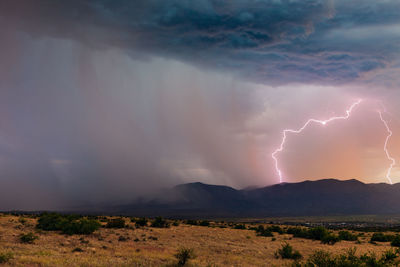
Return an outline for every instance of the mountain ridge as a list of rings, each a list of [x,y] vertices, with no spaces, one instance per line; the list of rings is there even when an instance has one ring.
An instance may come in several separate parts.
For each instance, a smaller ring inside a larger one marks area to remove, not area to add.
[[[113,207],[115,213],[139,216],[193,217],[259,217],[282,216],[296,216],[378,214],[400,213],[400,184],[373,183],[369,184],[355,179],[345,180],[327,179],[312,181],[308,180],[295,183],[283,183],[252,189],[235,189],[231,187],[222,185],[213,185],[197,182],[177,185],[164,191],[157,197],[145,202]]]

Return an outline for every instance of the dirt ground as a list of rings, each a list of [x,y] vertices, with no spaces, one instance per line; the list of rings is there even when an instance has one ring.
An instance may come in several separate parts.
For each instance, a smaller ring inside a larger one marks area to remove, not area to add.
[[[134,223],[128,222],[132,228],[114,229],[101,228],[91,235],[77,235],[69,236],[54,232],[39,231],[35,229],[36,219],[29,218],[23,223],[19,222],[19,217],[8,215],[0,215],[0,253],[11,253],[12,257],[5,265],[16,266],[167,266],[176,262],[175,255],[179,248],[193,248],[196,258],[190,261],[190,266],[291,266],[292,260],[275,259],[274,253],[286,241],[302,254],[304,262],[316,249],[321,249],[335,253],[341,253],[348,248],[357,247],[357,253],[373,252],[378,255],[391,247],[389,243],[380,243],[376,245],[368,243],[371,233],[359,238],[360,242],[341,241],[333,245],[325,245],[317,241],[292,237],[291,235],[274,233],[274,238],[256,236],[255,231],[226,228],[197,226],[186,225],[182,223],[178,226],[172,226],[168,228],[155,228],[145,227],[133,230]],[[39,238],[32,244],[21,243],[19,239],[21,233],[34,232]],[[74,252],[78,248],[83,250]]]

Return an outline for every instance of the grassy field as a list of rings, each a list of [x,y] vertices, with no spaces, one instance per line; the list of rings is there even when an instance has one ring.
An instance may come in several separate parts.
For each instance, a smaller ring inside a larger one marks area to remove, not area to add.
[[[196,257],[189,262],[188,266],[292,266],[294,261],[289,259],[279,259],[275,257],[275,252],[286,242],[303,255],[299,262],[305,262],[316,250],[321,249],[336,254],[342,253],[351,248],[356,247],[358,255],[365,253],[374,253],[378,256],[391,247],[389,242],[369,243],[372,233],[364,233],[358,237],[358,241],[340,241],[333,245],[321,244],[322,241],[299,238],[294,238],[289,234],[283,234],[273,233],[273,237],[257,236],[255,231],[246,229],[233,229],[233,225],[226,225],[212,223],[208,226],[189,225],[181,222],[176,226],[171,225],[167,228],[154,228],[148,226],[136,228],[134,223],[126,219],[126,227],[119,229],[112,229],[103,227],[88,235],[65,235],[55,231],[45,231],[36,229],[37,218],[21,217],[10,215],[0,215],[0,261],[2,255],[4,259],[3,265],[18,266],[176,266],[177,262],[175,255],[180,248],[192,249]],[[23,243],[20,239],[21,234],[31,233],[39,238],[30,243]]]

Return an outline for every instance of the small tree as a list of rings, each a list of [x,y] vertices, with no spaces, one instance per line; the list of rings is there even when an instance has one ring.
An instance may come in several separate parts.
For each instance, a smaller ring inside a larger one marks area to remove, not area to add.
[[[271,237],[273,237],[273,235],[269,228],[265,228],[261,225],[259,225],[257,229],[256,227],[256,230],[255,230],[258,236]]]
[[[182,248],[178,250],[178,251],[175,255],[175,257],[178,261],[177,265],[180,266],[185,266],[188,262],[190,260],[195,258],[194,250],[190,248]]]
[[[109,220],[106,225],[106,228],[124,228],[125,226],[125,220],[121,218],[116,218]]]
[[[137,219],[135,223],[135,225],[139,227],[146,226],[147,226],[148,221],[147,219],[143,217],[144,218]]]
[[[90,234],[101,227],[100,223],[96,220],[83,218],[79,216],[75,215],[63,215],[55,213],[44,213],[40,215],[36,228],[47,231],[62,231],[62,233],[71,235],[74,234]]]
[[[190,219],[186,221],[186,224],[191,225],[198,225],[198,222],[195,220],[190,220]]]
[[[297,260],[301,258],[302,258],[302,256],[299,251],[293,249],[293,247],[287,243],[282,244],[282,247],[275,252],[275,256],[276,258],[289,259]]]
[[[400,235],[395,235],[392,241],[391,242],[391,246],[398,247],[400,247]]]
[[[209,226],[210,224],[210,222],[206,220],[204,220],[200,222],[199,225],[202,226]]]
[[[14,257],[12,253],[11,252],[8,252],[4,253],[0,253],[0,264],[6,263],[10,261]]]
[[[312,228],[308,230],[308,238],[310,239],[317,240],[321,240],[326,236],[330,233],[329,232],[326,228],[322,226],[317,226],[319,227]]]
[[[321,242],[321,243],[326,244],[332,245],[339,241],[339,237],[333,234],[330,233],[322,237]]]
[[[31,244],[34,243],[35,240],[39,238],[38,237],[32,233],[31,232],[26,234],[21,234],[20,237],[20,241],[23,243],[27,243]]]
[[[352,241],[356,241],[358,239],[357,236],[348,231],[342,230],[344,231],[339,231],[339,234],[338,235],[340,240]]]
[[[243,230],[247,228],[246,227],[244,224],[238,224],[234,226],[234,229],[239,229]]]
[[[390,241],[391,237],[391,236],[383,234],[382,232],[377,232],[373,234],[371,238],[370,242],[386,242]]]
[[[169,226],[168,222],[161,217],[156,217],[154,221],[152,222],[151,227],[162,228],[168,228]]]

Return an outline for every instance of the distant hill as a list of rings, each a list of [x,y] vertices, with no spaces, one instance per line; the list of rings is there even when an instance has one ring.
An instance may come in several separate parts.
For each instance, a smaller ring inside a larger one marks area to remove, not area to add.
[[[349,180],[343,181],[332,179],[326,179],[315,181],[307,181],[296,183],[285,183],[259,188],[237,190],[227,186],[210,185],[201,183],[192,183],[179,185],[164,191],[157,197],[147,201],[138,202],[128,205],[113,207],[113,212],[139,216],[158,216],[156,215],[175,217],[257,217],[280,216],[343,215],[370,214],[383,214],[400,213],[400,184],[366,184],[356,180]]]

